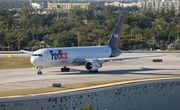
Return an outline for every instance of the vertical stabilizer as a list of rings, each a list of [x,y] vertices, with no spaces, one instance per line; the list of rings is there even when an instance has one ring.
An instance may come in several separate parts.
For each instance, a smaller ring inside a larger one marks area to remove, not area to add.
[[[113,32],[111,37],[108,43],[108,47],[109,46],[113,48],[118,48],[119,47],[120,37],[121,39],[122,27],[124,19],[124,18],[122,15],[118,22],[114,30],[114,32]]]

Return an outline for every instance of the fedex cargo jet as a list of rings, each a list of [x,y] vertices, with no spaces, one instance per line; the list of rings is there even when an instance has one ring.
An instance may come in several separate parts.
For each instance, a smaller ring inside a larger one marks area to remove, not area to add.
[[[43,74],[42,73],[41,69],[44,67],[50,67],[59,66],[63,66],[63,68],[61,68],[61,72],[66,72],[71,70],[66,66],[75,65],[85,65],[85,69],[89,71],[90,72],[98,72],[98,69],[102,67],[102,64],[108,61],[121,60],[135,59],[149,57],[154,57],[161,56],[163,55],[158,55],[140,56],[136,56],[121,58],[120,57],[116,58],[122,53],[122,50],[118,48],[121,36],[122,28],[124,18],[122,15],[118,22],[107,45],[103,46],[95,46],[77,47],[73,47],[53,48],[48,48],[40,49],[36,51],[33,53],[23,50],[20,51],[27,53],[32,55],[31,56],[30,60],[33,65],[37,66],[38,70],[37,74],[39,75]]]

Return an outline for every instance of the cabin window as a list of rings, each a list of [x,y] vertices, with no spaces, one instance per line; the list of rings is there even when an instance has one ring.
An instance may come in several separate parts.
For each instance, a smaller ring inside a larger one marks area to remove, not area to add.
[[[42,54],[32,54],[32,56],[37,56],[42,57]]]

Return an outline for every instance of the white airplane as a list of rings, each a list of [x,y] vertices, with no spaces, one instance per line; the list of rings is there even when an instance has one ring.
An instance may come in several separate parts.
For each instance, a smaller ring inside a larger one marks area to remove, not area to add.
[[[98,69],[102,67],[102,64],[109,61],[122,60],[134,59],[150,57],[156,57],[161,56],[163,55],[159,55],[139,56],[134,56],[122,58],[119,57],[117,58],[122,52],[122,50],[118,48],[121,35],[124,18],[125,17],[121,16],[107,45],[103,46],[95,46],[77,47],[73,47],[53,48],[46,48],[40,49],[36,51],[33,53],[30,52],[25,50],[22,50],[20,51],[29,54],[31,54],[30,60],[32,64],[36,66],[38,69],[38,70],[37,74],[40,75],[42,74],[42,70],[41,72],[42,67],[49,67],[60,66],[65,66],[60,70],[63,72],[71,71],[70,70],[67,66],[74,65],[85,65],[86,70],[87,70],[90,72],[98,72]]]

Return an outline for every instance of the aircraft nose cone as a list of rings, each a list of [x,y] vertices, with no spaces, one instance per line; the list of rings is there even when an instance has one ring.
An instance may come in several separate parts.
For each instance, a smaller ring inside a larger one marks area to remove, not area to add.
[[[38,63],[36,58],[31,57],[30,61],[33,65],[37,65],[37,63]]]
[[[35,65],[36,59],[35,61],[35,57],[34,59],[32,56],[30,60],[33,65]]]

